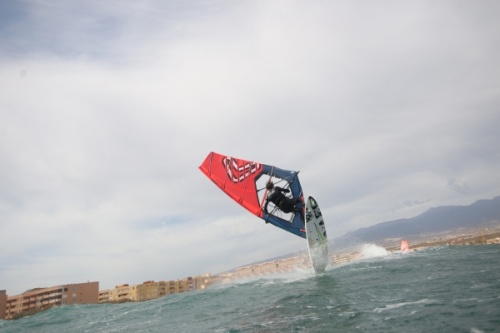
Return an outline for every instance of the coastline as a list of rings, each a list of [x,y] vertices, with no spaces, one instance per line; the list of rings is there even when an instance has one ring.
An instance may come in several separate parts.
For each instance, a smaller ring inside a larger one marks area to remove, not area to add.
[[[310,262],[308,254],[306,253],[299,255],[277,260],[272,260],[238,268],[232,271],[219,274],[212,276],[208,285],[212,286],[222,283],[229,283],[241,280],[258,278],[264,276],[269,276],[300,271],[312,270],[312,266]],[[439,236],[428,237],[429,240],[415,242],[409,241],[409,251],[416,251],[432,247],[441,246],[460,246],[477,245],[500,244],[500,231],[496,230],[490,233],[486,233],[482,230],[479,232],[453,234],[437,237]],[[363,255],[359,249],[338,253],[330,254],[330,261],[329,266],[342,265],[357,260],[363,259]],[[394,244],[387,246],[375,243],[374,245],[378,246],[389,252],[393,252],[400,251],[400,244],[402,239],[383,240]]]
[[[139,302],[167,296],[168,294],[200,290],[214,286],[256,279],[263,277],[269,277],[300,272],[313,272],[313,268],[307,251],[303,251],[298,255],[281,258],[248,265],[234,269],[230,271],[214,275],[209,274],[173,281],[147,281],[140,285],[129,286],[128,284],[118,286],[114,289],[98,291],[99,297],[97,303],[101,304],[105,303],[116,304],[126,302]],[[500,228],[491,229],[460,230],[443,234],[421,236],[417,239],[408,239],[409,247],[409,252],[422,250],[427,248],[445,246],[463,246],[500,244]],[[401,251],[401,238],[393,238],[371,243],[367,242],[354,245],[348,250],[334,252],[329,254],[330,258],[328,266],[332,267],[367,258],[364,251],[367,245],[383,255],[389,253]],[[11,319],[16,319],[46,310],[47,308],[15,313]],[[144,289],[141,297],[137,296],[132,297],[132,290]],[[109,297],[112,293],[123,297],[119,298]],[[7,301],[7,296],[4,290],[4,301]],[[148,297],[142,297],[146,291]],[[169,287],[167,293],[166,289],[167,283]]]

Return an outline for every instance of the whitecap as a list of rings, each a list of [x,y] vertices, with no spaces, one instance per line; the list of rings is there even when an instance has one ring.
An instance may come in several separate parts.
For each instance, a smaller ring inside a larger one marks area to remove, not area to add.
[[[422,299],[422,300],[411,302],[406,302],[391,304],[389,304],[382,308],[376,308],[372,311],[379,313],[383,312],[384,311],[396,309],[402,307],[409,305],[423,304],[427,304],[435,302],[435,301],[427,299]]]

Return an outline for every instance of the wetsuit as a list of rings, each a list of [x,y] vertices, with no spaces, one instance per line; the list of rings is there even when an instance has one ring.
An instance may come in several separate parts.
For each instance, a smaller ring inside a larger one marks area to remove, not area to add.
[[[290,213],[295,211],[295,205],[296,201],[284,195],[284,193],[288,193],[291,191],[288,189],[286,189],[276,186],[274,188],[267,196],[265,207],[265,211],[267,212],[267,206],[269,201],[274,203],[276,207],[277,207],[285,213]]]

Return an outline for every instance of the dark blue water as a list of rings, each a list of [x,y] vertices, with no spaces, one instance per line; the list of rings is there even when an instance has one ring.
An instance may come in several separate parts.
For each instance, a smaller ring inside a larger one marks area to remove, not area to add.
[[[500,245],[486,245],[482,246],[460,246],[433,248],[404,254],[398,253],[387,254],[382,251],[381,256],[363,260],[328,269],[326,273],[318,276],[305,271],[216,287],[207,290],[173,295],[151,301],[140,303],[64,306],[14,321],[0,321],[0,332],[356,332],[500,332]]]

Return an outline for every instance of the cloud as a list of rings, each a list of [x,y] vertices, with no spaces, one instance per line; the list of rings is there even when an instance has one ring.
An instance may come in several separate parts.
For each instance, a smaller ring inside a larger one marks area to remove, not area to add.
[[[0,234],[8,236],[0,247],[0,286],[11,295],[38,286],[100,279],[102,288],[154,279],[170,279],[209,272],[216,273],[255,261],[307,248],[302,239],[284,233],[258,220],[233,202],[196,169],[210,150],[298,171],[306,193],[314,195],[322,207],[330,237],[387,220],[414,216],[433,206],[466,204],[498,195],[500,154],[497,148],[499,88],[498,3],[489,0],[480,4],[457,1],[406,3],[384,2],[384,6],[355,2],[243,2],[105,2],[25,1],[0,4],[0,89],[4,92],[0,97]]]
[[[458,193],[463,194],[469,194],[470,192],[470,190],[466,183],[460,180],[452,178],[448,179],[448,187],[452,190]]]

